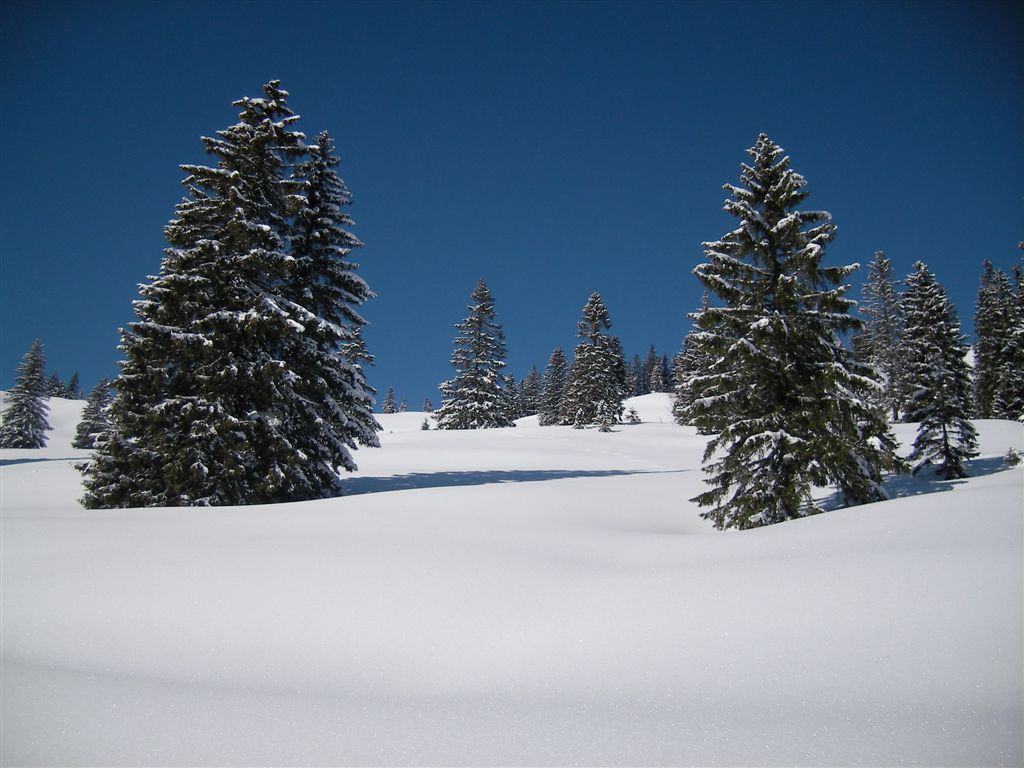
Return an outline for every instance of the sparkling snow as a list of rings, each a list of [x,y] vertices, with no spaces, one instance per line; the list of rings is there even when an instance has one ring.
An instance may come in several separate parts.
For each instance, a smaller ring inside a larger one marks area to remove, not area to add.
[[[887,485],[897,499],[747,532],[716,533],[687,500],[703,489],[700,459],[706,439],[673,424],[666,394],[628,400],[646,423],[605,434],[520,421],[518,428],[461,432],[422,430],[423,412],[382,415],[382,449],[356,452],[361,471],[345,478],[348,496],[331,501],[243,508],[85,511],[74,502],[82,488],[72,462],[88,453],[68,448],[83,403],[52,399],[50,444],[40,451],[4,450],[0,456],[2,516],[2,765],[572,765],[1020,765],[1022,761],[1022,468],[1005,470],[1001,456],[1024,441],[1024,426],[1007,422],[977,421],[982,451],[966,481],[895,478]],[[900,424],[897,432],[906,446],[915,429]]]

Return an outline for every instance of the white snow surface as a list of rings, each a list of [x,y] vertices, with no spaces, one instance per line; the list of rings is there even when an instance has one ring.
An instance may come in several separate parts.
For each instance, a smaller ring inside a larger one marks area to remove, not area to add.
[[[515,429],[422,431],[423,413],[380,415],[382,448],[359,450],[342,499],[272,506],[86,511],[76,503],[82,485],[72,462],[88,454],[68,447],[82,403],[51,399],[52,435],[47,449],[0,454],[2,525],[2,765],[1018,765],[1022,764],[1022,468],[1004,468],[1006,448],[1024,443],[1022,424],[977,421],[982,451],[965,482],[897,477],[887,484],[896,499],[745,532],[716,533],[688,499],[703,489],[700,461],[706,439],[672,423],[667,394],[631,399],[645,423],[605,434],[520,421]],[[908,448],[914,425],[898,425],[897,434]]]

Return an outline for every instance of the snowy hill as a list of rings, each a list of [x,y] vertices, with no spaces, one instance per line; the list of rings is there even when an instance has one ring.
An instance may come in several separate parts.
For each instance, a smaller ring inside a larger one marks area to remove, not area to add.
[[[1022,468],[1005,469],[1001,456],[1024,441],[1022,424],[978,421],[982,453],[964,482],[896,478],[888,485],[897,499],[747,532],[716,533],[687,500],[703,488],[699,462],[706,439],[672,423],[667,395],[650,395],[631,401],[645,423],[604,434],[520,421],[514,429],[462,432],[422,431],[423,412],[380,416],[382,449],[358,451],[359,472],[344,478],[348,496],[328,501],[253,507],[85,511],[74,502],[81,490],[69,443],[82,403],[51,400],[56,431],[43,451],[4,451],[0,457],[2,517],[2,763],[44,765],[496,765],[640,764],[703,765],[1020,765],[1022,760]],[[897,427],[905,446],[914,437],[913,425]]]

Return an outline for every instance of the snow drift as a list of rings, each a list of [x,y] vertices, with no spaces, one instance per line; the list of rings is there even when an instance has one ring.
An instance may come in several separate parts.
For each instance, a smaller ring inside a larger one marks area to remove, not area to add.
[[[75,503],[82,487],[72,462],[88,454],[68,447],[82,403],[51,400],[52,441],[40,451],[2,452],[3,764],[412,765],[578,764],[713,765],[1020,765],[1022,754],[1022,468],[1005,469],[1001,456],[1024,440],[1021,424],[978,421],[982,452],[965,481],[894,478],[887,487],[899,498],[752,531],[717,534],[687,500],[703,489],[700,458],[706,439],[672,423],[666,395],[630,400],[646,423],[603,434],[520,421],[514,430],[422,431],[422,412],[381,416],[383,449],[358,452],[359,472],[344,479],[348,496],[328,501],[253,507],[85,511]],[[908,446],[914,427],[901,424],[897,433]]]

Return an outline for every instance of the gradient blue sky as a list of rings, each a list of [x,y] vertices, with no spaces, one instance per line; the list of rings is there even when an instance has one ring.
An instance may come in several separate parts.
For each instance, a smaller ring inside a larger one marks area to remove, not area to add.
[[[921,258],[950,290],[968,332],[982,259],[1007,269],[1020,258],[1016,243],[1024,237],[1024,17],[1017,4],[992,2],[356,3],[55,3],[34,1],[0,4],[0,49],[4,182],[0,187],[0,387],[11,386],[15,366],[36,336],[43,340],[51,369],[64,377],[78,370],[86,387],[116,372],[118,328],[130,321],[138,283],[160,268],[163,228],[182,196],[180,163],[205,161],[199,139],[236,121],[232,101],[279,77],[308,136],[329,129],[343,158],[340,173],[353,193],[363,275],[380,297],[366,306],[368,348],[378,359],[369,379],[382,393],[390,385],[416,409],[449,376],[453,330],[479,277],[487,279],[508,338],[509,368],[518,377],[544,364],[555,345],[571,351],[580,310],[591,292],[601,292],[627,352],[677,351],[702,290],[690,270],[703,259],[700,242],[718,238],[734,225],[721,210],[724,183],[737,181],[739,164],[761,130],[782,145],[811,186],[810,207],[831,211],[839,231],[826,261],[867,264],[876,249],[885,249],[902,276]]]

